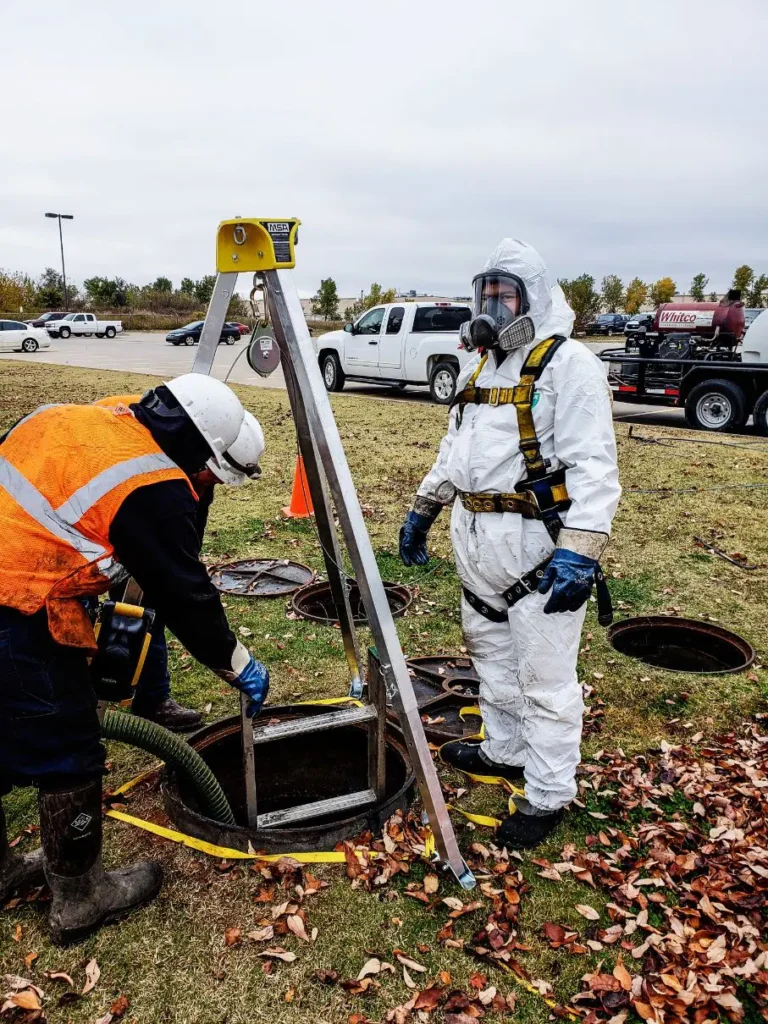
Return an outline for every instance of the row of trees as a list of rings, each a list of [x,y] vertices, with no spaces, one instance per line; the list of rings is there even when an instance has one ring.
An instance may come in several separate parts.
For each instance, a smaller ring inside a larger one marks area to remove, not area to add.
[[[321,280],[318,291],[312,300],[311,311],[315,316],[321,317],[325,320],[336,320],[340,319],[339,310],[339,299],[336,282],[331,278]],[[363,295],[351,305],[346,307],[343,314],[343,320],[350,321],[355,319],[368,309],[378,305],[394,302],[396,297],[396,292],[394,288],[384,290],[381,285],[374,282],[371,286],[369,292]]]
[[[207,275],[198,280],[184,277],[176,290],[171,280],[162,276],[150,283],[142,286],[130,283],[119,277],[109,278],[96,276],[83,280],[82,288],[67,280],[67,295],[69,310],[86,308],[97,310],[138,310],[160,313],[190,313],[204,309],[211,297],[215,281],[214,275]],[[30,316],[46,309],[63,309],[65,300],[63,279],[61,274],[53,268],[47,268],[37,280],[25,274],[0,270],[0,312],[16,316]],[[248,316],[248,306],[236,296],[230,305],[229,316]]]

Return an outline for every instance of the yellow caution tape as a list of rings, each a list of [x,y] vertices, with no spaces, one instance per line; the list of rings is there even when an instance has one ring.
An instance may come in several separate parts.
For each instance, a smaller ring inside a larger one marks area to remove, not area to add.
[[[478,825],[496,828],[501,824],[501,820],[494,817],[471,813],[464,810],[452,804],[447,805],[449,810],[455,811],[471,822]],[[508,813],[511,815],[517,811],[513,798],[510,796],[508,800]]]
[[[355,698],[347,696],[345,697],[339,697],[322,699],[299,701],[292,706],[309,706],[313,705],[322,706],[329,706],[348,703],[358,707],[364,707],[363,702]],[[264,709],[268,712],[269,708]]]
[[[175,842],[213,857],[224,859],[253,860],[269,862],[276,862],[283,857],[288,857],[300,863],[310,864],[315,863],[344,863],[346,859],[344,851],[328,851],[295,852],[276,854],[258,854],[254,852],[246,852],[209,843],[205,841],[125,813],[117,810],[109,810],[108,816],[140,828],[165,839]],[[354,851],[361,860],[365,854],[361,851]]]
[[[459,716],[462,720],[468,716],[478,716],[482,717],[482,712],[479,706],[470,706],[462,707],[459,712]]]
[[[540,999],[552,1010],[562,1005],[552,998],[545,995],[525,978],[523,978],[502,961],[493,960],[488,962],[499,968],[513,979],[515,983]],[[569,1018],[573,1020],[582,1020],[583,1016],[570,1006],[562,1006],[562,1008]]]
[[[158,764],[142,773],[141,774],[113,791],[113,795],[117,796],[128,792],[141,782],[161,769],[164,765]]]

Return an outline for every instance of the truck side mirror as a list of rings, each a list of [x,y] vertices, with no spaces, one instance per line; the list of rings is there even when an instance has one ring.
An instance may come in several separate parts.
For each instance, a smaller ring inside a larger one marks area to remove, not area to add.
[[[355,332],[354,324],[350,323],[346,323],[344,327],[344,332],[354,334]]]

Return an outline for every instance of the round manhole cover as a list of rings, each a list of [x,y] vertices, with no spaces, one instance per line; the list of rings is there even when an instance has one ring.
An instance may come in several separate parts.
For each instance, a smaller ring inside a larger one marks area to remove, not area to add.
[[[744,638],[713,623],[667,616],[646,616],[627,619],[614,624],[608,631],[608,638],[614,648],[621,653],[658,668],[672,671],[705,674],[717,674],[739,672],[750,666],[755,658],[754,649]]]
[[[338,624],[338,614],[328,581],[310,584],[293,595],[292,608],[295,613],[305,619],[327,625]],[[401,617],[412,602],[412,596],[408,587],[398,584],[383,582],[391,612],[394,617]],[[350,605],[355,625],[362,625],[367,623],[365,610],[357,583],[349,579],[348,588]]]
[[[314,578],[313,570],[302,564],[287,560],[265,559],[253,559],[234,562],[219,566],[211,570],[211,578],[214,585],[220,592],[240,596],[264,598],[275,598],[290,594],[311,582]]]

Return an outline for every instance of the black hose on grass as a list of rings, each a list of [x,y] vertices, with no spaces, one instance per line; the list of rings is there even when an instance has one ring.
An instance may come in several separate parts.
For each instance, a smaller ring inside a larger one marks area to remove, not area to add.
[[[227,799],[219,783],[209,767],[193,747],[158,724],[134,715],[108,709],[104,715],[102,731],[105,738],[120,741],[144,750],[171,764],[193,784],[203,803],[207,815],[215,821],[230,825],[236,824],[234,815]]]

